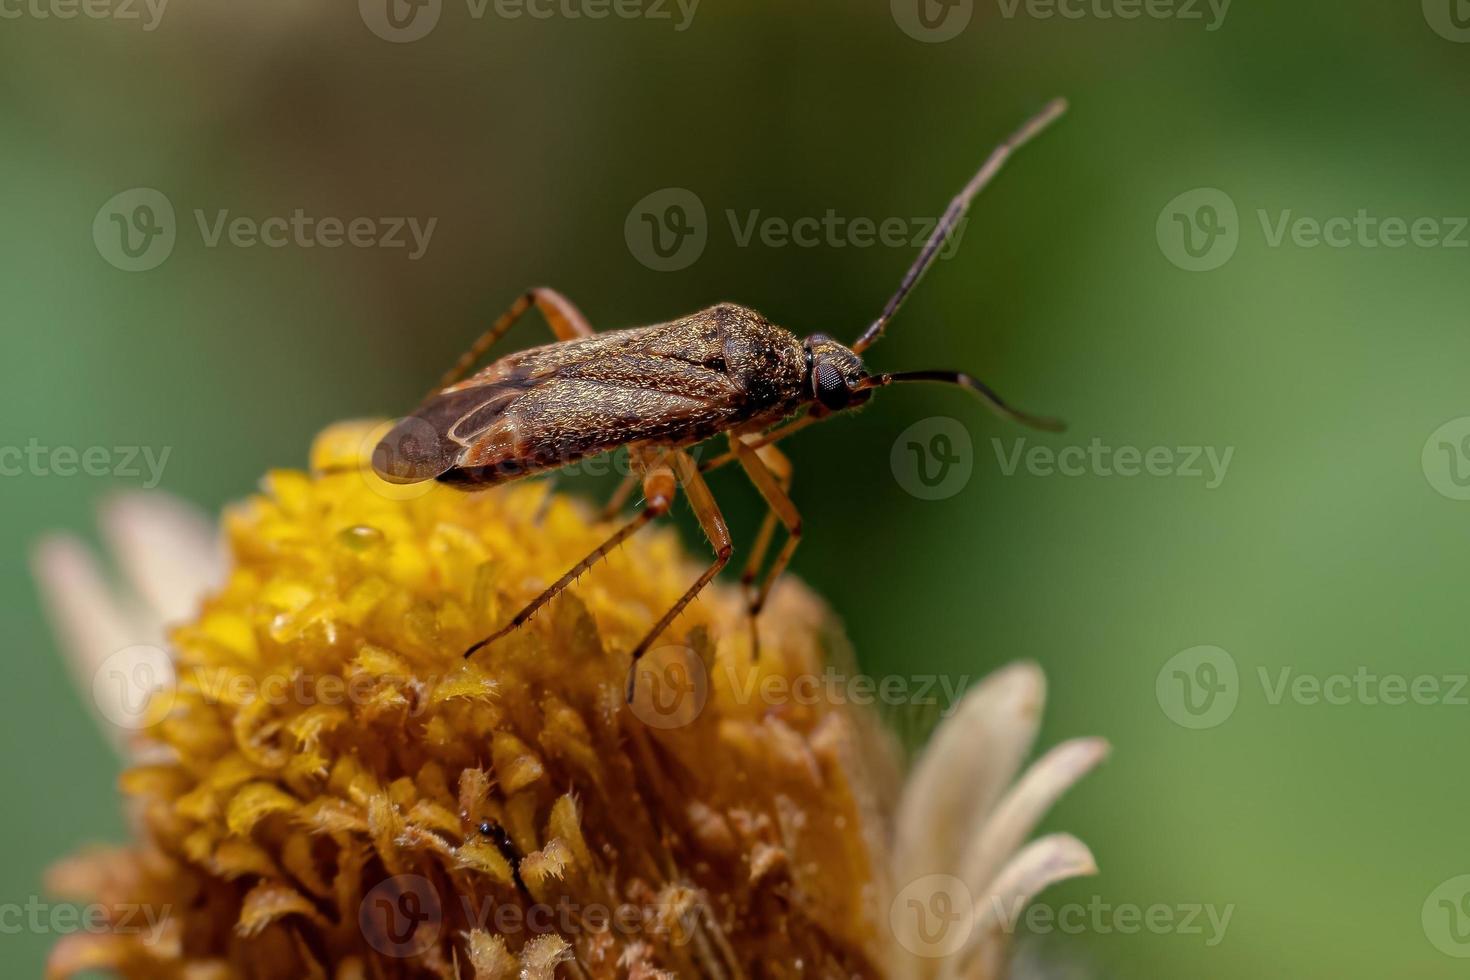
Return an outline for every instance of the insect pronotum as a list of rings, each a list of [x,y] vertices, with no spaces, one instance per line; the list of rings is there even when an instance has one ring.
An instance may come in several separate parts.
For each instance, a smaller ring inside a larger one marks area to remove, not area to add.
[[[608,506],[613,517],[639,482],[645,497],[640,511],[497,630],[466,650],[466,658],[518,628],[602,557],[670,508],[681,485],[716,555],[709,566],[632,650],[626,695],[631,702],[639,658],[726,564],[734,550],[728,528],[702,474],[730,462],[739,463],[770,508],[742,574],[753,623],[802,536],[802,519],[788,494],[792,467],[774,443],[833,413],[863,405],[875,389],[896,383],[927,381],[959,385],[978,395],[999,415],[1037,428],[1059,430],[1060,423],[1013,409],[980,380],[954,370],[870,373],[860,356],[874,344],[958,227],[974,196],[991,181],[1008,157],[1065,111],[1065,101],[1054,100],[993,151],[944,213],[884,310],[849,348],[821,333],[802,339],[749,308],[723,303],[668,323],[596,334],[574,304],[550,288],[533,289],[522,295],[458,361],[424,402],[375,446],[372,462],[378,477],[398,485],[433,480],[466,489],[492,486],[626,446],[633,469]],[[472,368],[532,305],[545,317],[558,342],[503,356],[472,375]],[[729,441],[729,451],[700,465],[687,448],[723,433]],[[778,522],[788,535],[763,576],[759,576]]]

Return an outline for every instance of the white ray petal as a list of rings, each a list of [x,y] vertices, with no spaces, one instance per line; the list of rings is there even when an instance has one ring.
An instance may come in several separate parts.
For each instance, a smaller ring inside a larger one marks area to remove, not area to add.
[[[966,843],[971,840],[998,797],[1015,776],[1034,741],[1045,696],[1045,677],[1035,663],[1015,663],[992,674],[965,697],[953,715],[939,726],[917,762],[903,792],[896,817],[893,868],[894,880],[911,880],[930,873],[954,873]]]
[[[45,607],[81,696],[97,719],[101,729],[121,752],[125,749],[126,732],[105,720],[115,716],[114,707],[95,703],[95,680],[104,663],[118,652],[138,645],[162,643],[161,626],[145,610],[120,598],[106,579],[96,559],[81,541],[69,535],[57,534],[42,538],[33,549],[31,565]]]
[[[101,527],[119,565],[138,594],[147,601],[164,623],[173,624],[194,615],[201,598],[224,581],[225,560],[217,529],[202,511],[168,494],[156,492],[135,492],[116,495],[105,502],[101,509]]]
[[[1039,821],[1063,793],[1104,760],[1109,752],[1108,742],[1100,738],[1080,738],[1058,745],[1031,766],[1025,774],[1007,793],[969,843],[959,864],[958,876],[975,895],[985,894],[999,869],[1030,835]]]
[[[1097,866],[1089,848],[1076,838],[1065,834],[1055,834],[1035,840],[1017,853],[996,878],[993,889],[976,897],[975,920],[966,948],[941,967],[940,980],[998,980],[1004,976],[1010,942],[1021,914],[1034,896],[1050,885],[1070,878],[1097,874]]]

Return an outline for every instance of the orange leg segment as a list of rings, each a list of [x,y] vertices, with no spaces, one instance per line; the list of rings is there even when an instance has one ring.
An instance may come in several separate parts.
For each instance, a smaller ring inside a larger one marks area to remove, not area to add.
[[[684,450],[672,450],[665,458],[672,466],[673,471],[684,488],[699,522],[715,551],[715,556],[711,565],[663,616],[633,650],[625,693],[628,703],[632,702],[636,683],[638,662],[652,644],[684,609],[714,578],[727,563],[733,551],[733,544],[725,521],[707,485],[700,474],[698,463]]]
[[[522,609],[504,626],[493,634],[471,646],[463,655],[467,658],[479,650],[495,642],[524,624],[547,603],[605,556],[654,519],[666,513],[671,506],[676,492],[675,473],[667,463],[659,462],[647,468],[643,476],[645,504],[641,512],[575,565]]]
[[[542,287],[531,289],[517,298],[510,308],[466,351],[440,381],[436,391],[452,386],[467,377],[475,365],[533,305],[540,311],[558,340],[569,341],[593,336],[595,332],[579,309],[568,299],[552,289]]]

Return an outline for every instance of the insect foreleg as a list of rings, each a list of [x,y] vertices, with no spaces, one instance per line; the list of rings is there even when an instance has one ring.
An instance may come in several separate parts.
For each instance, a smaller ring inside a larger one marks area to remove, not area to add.
[[[767,502],[770,512],[762,529],[763,544],[747,566],[743,581],[748,585],[754,582],[765,547],[769,544],[772,521],[779,520],[787,530],[788,538],[769,568],[757,594],[750,602],[750,613],[753,618],[761,611],[771,589],[789,562],[802,534],[801,516],[788,495],[791,475],[791,463],[773,446],[766,446],[759,451],[732,435],[732,448],[743,468]]]
[[[493,643],[523,625],[543,606],[611,551],[617,547],[648,523],[667,512],[671,506],[676,492],[675,474],[666,462],[648,468],[643,477],[645,504],[641,512],[580,561],[515,615],[508,623],[495,633],[471,646],[463,655],[467,658],[480,649]]]
[[[742,585],[749,587],[754,583],[769,547],[779,520],[777,512],[769,507],[741,577]],[[766,446],[756,451],[761,460],[775,477],[783,493],[789,494],[793,470],[789,459],[774,446]]]
[[[773,538],[779,518],[776,511],[768,507],[767,511],[742,574],[741,581],[747,599],[752,658],[759,659],[760,645],[755,601],[754,582]],[[789,494],[793,470],[789,459],[773,445],[767,445],[756,451],[760,458],[774,474],[783,492]],[[732,444],[739,437],[731,437]],[[730,455],[734,458],[736,454],[733,449]]]
[[[651,645],[694,598],[702,591],[727,563],[733,551],[733,545],[726,523],[693,458],[684,450],[673,450],[666,457],[682,485],[696,515],[715,552],[715,558],[708,568],[654,626],[632,652],[625,695],[629,703],[633,701],[638,661]]]
[[[787,437],[821,420],[819,416],[805,415],[751,439],[746,445],[753,449],[761,449]],[[700,467],[701,473],[706,473],[719,468],[738,459],[736,452],[732,450],[702,463]]]
[[[534,305],[540,311],[558,340],[567,341],[593,336],[595,332],[579,309],[568,299],[552,289],[542,287],[532,289],[521,295],[512,305],[459,359],[436,387],[435,392],[456,384],[469,375],[473,367],[514,324]]]

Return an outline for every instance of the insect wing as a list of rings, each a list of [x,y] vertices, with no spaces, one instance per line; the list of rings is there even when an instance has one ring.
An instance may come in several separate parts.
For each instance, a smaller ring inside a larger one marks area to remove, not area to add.
[[[378,476],[388,483],[409,484],[435,479],[458,465],[466,447],[520,396],[526,388],[522,383],[511,383],[471,387],[443,392],[431,397],[411,415],[401,420],[375,447],[372,462]]]

